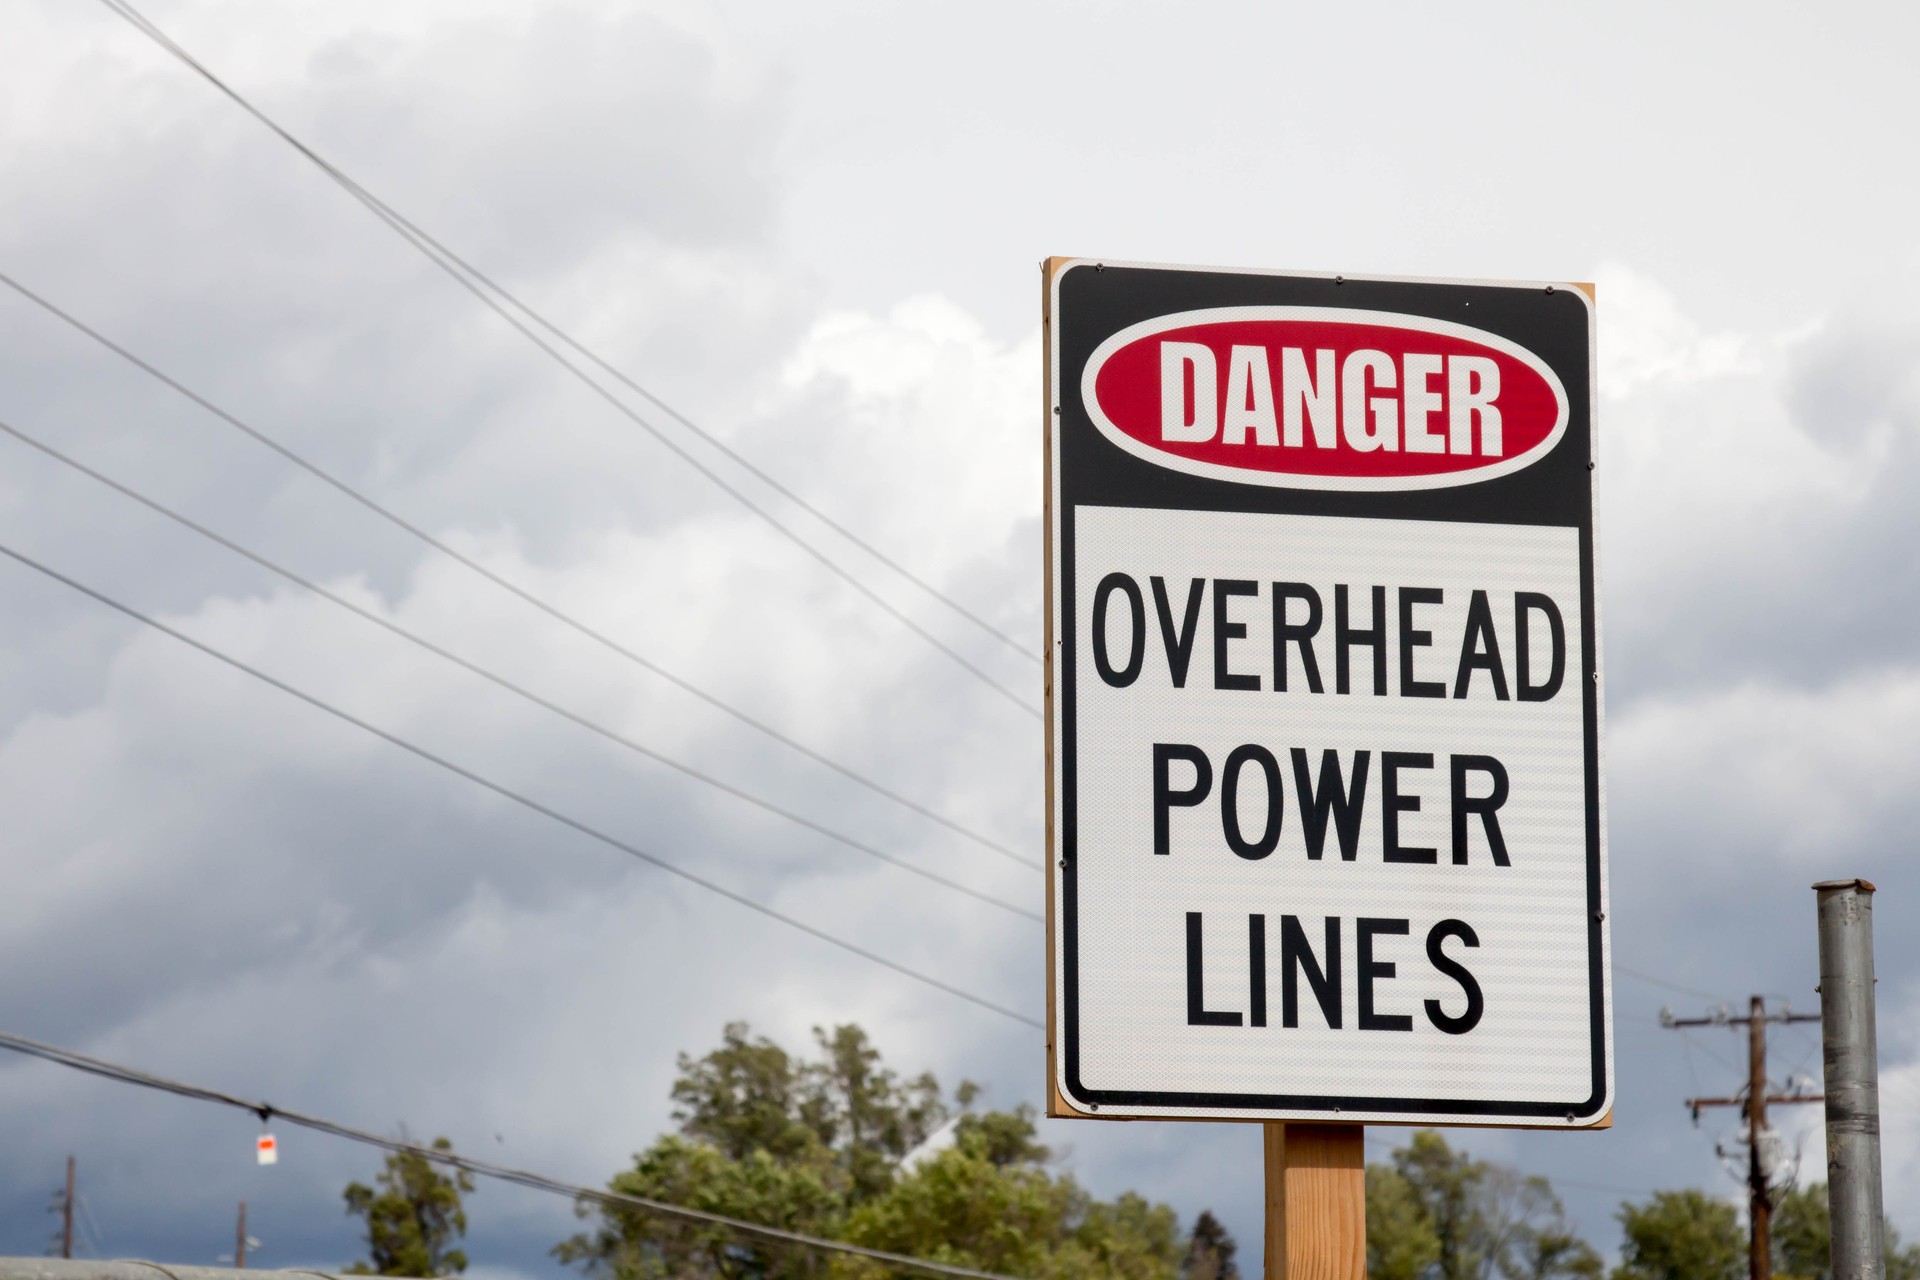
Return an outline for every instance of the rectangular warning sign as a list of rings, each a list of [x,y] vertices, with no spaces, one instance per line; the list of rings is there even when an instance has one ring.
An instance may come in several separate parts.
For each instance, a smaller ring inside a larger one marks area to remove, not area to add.
[[[1400,281],[1055,262],[1049,273],[1050,1042],[1056,1114],[1573,1125],[1604,1123],[1611,1099],[1592,502],[1591,303],[1569,286]]]

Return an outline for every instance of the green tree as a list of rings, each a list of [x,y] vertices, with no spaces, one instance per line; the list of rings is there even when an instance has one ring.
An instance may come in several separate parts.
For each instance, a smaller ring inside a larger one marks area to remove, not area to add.
[[[1436,1131],[1417,1131],[1408,1145],[1392,1153],[1393,1164],[1418,1201],[1437,1244],[1437,1280],[1482,1280],[1493,1257],[1492,1243],[1479,1202],[1488,1167],[1461,1152],[1454,1151]]]
[[[895,1166],[951,1115],[936,1079],[930,1072],[905,1082],[881,1064],[880,1053],[857,1025],[842,1025],[829,1033],[816,1026],[814,1036],[825,1057],[819,1069],[829,1126],[829,1137],[852,1181],[855,1201],[865,1200],[886,1190],[892,1183]]]
[[[1831,1234],[1826,1185],[1817,1183],[1794,1188],[1777,1197],[1771,1227],[1775,1274],[1781,1280],[1831,1280]],[[1901,1245],[1899,1234],[1889,1221],[1885,1249],[1887,1280],[1920,1280],[1920,1245]]]
[[[1525,1181],[1534,1185],[1531,1196],[1535,1215],[1515,1227],[1500,1255],[1499,1268],[1506,1280],[1599,1280],[1606,1270],[1598,1253],[1574,1232],[1561,1204],[1541,1179],[1530,1178]]]
[[[1886,1261],[1885,1274],[1887,1280],[1920,1280],[1920,1244],[1901,1246],[1897,1233],[1889,1223],[1887,1228]]]
[[[1813,1184],[1794,1188],[1777,1197],[1771,1224],[1774,1272],[1782,1280],[1830,1280],[1830,1227],[1824,1184]]]
[[[1733,1206],[1695,1189],[1657,1192],[1642,1204],[1623,1203],[1617,1215],[1623,1227],[1622,1263],[1613,1273],[1613,1280],[1737,1280],[1745,1271],[1747,1243]]]
[[[836,1236],[844,1213],[844,1181],[817,1143],[804,1159],[782,1161],[763,1148],[736,1160],[707,1142],[669,1134],[636,1158],[635,1167],[617,1174],[609,1183],[610,1190],[808,1234]],[[746,1240],[725,1229],[659,1216],[629,1205],[580,1205],[580,1216],[595,1219],[596,1228],[559,1244],[553,1252],[561,1261],[580,1265],[588,1274],[613,1280],[633,1280],[808,1276],[807,1255],[776,1243]]]
[[[1431,1220],[1408,1179],[1392,1166],[1371,1164],[1365,1170],[1365,1200],[1367,1260],[1366,1273],[1370,1280],[1421,1280],[1439,1260],[1440,1244]]]
[[[369,1261],[352,1263],[347,1269],[349,1273],[410,1277],[438,1277],[465,1271],[468,1260],[462,1249],[450,1247],[456,1238],[464,1237],[468,1223],[461,1198],[475,1190],[471,1175],[463,1170],[444,1175],[425,1156],[411,1152],[395,1152],[386,1157],[384,1170],[376,1177],[377,1190],[355,1181],[343,1190],[347,1214],[365,1218]],[[449,1140],[440,1136],[431,1144],[436,1151],[451,1151]]]
[[[815,1029],[816,1060],[800,1058],[738,1023],[726,1027],[720,1046],[698,1059],[682,1054],[672,1096],[680,1132],[662,1137],[609,1183],[613,1190],[864,1246],[1049,1280],[1177,1280],[1185,1244],[1172,1211],[1132,1195],[1102,1202],[1047,1168],[1032,1109],[974,1112],[979,1089],[964,1082],[949,1100],[931,1073],[905,1078],[889,1068],[860,1027]],[[887,1274],[886,1269],[845,1255],[815,1257],[800,1247],[764,1243],[629,1207],[582,1203],[577,1210],[591,1227],[556,1247],[555,1256],[605,1280],[868,1280]],[[951,1118],[953,1146],[909,1162],[905,1158]]]
[[[1393,1153],[1391,1166],[1373,1165],[1366,1171],[1368,1275],[1393,1280],[1534,1280],[1596,1277],[1604,1270],[1598,1255],[1574,1232],[1562,1206],[1545,1178],[1525,1176],[1506,1166],[1477,1160],[1450,1147],[1439,1133],[1418,1130],[1406,1146]]]
[[[1605,1272],[1599,1255],[1575,1233],[1562,1205],[1545,1177],[1519,1174],[1506,1166],[1489,1165],[1483,1178],[1480,1201],[1489,1242],[1488,1251],[1499,1273],[1508,1280],[1591,1280]]]
[[[956,1140],[975,1141],[989,1162],[1002,1167],[1021,1164],[1043,1165],[1051,1158],[1051,1150],[1038,1142],[1034,1123],[1035,1111],[1029,1104],[1022,1104],[1011,1112],[966,1113],[956,1123]]]
[[[1181,1280],[1239,1280],[1240,1272],[1234,1260],[1238,1245],[1227,1230],[1209,1210],[1203,1210],[1196,1219],[1180,1271]]]
[[[685,1135],[709,1143],[730,1159],[741,1160],[760,1149],[781,1160],[797,1158],[831,1141],[832,1127],[816,1072],[766,1038],[750,1039],[746,1023],[730,1023],[724,1028],[721,1046],[697,1060],[682,1052],[677,1059],[679,1075],[671,1090],[675,1117]]]
[[[896,1180],[887,1193],[858,1206],[850,1214],[843,1237],[853,1243],[972,1268],[997,1271],[1046,1280],[1176,1280],[1184,1249],[1173,1210],[1128,1193],[1109,1203],[1092,1199],[1071,1177],[1055,1176],[1028,1161],[998,1165],[979,1134],[958,1136],[954,1146],[922,1162]],[[857,1258],[838,1258],[832,1264],[835,1277],[875,1280],[890,1273],[876,1264]]]

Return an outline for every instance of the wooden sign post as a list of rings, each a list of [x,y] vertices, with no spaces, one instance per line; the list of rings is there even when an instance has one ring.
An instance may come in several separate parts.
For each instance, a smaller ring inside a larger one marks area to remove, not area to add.
[[[1365,1280],[1366,1266],[1363,1125],[1263,1124],[1266,1197],[1265,1216],[1266,1280]]]

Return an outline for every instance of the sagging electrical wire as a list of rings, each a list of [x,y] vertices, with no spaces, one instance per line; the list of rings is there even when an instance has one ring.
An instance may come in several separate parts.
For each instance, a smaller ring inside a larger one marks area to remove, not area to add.
[[[598,829],[381,728],[215,648],[62,573],[2,543],[1,554],[262,682],[483,788],[679,878],[854,955],[937,990],[1036,1029],[1045,1029],[1042,1022],[868,949],[723,886],[633,844]]]
[[[1037,871],[1041,863],[805,744],[615,640],[461,552],[298,453],[203,396],[2,271],[0,283],[222,421],[423,544],[564,625],[748,727],[872,792],[998,855]]]
[[[943,641],[714,471],[566,358],[486,291],[493,291],[660,408],[719,451],[969,621],[1036,663],[1040,660],[1025,647],[945,595],[771,477],[580,344],[385,203],[259,109],[124,0],[100,1],[183,63],[297,151],[460,285],[580,382],[808,555],[954,662],[1023,711],[1038,718],[1034,706]]]
[[[926,1260],[777,1228],[631,1194],[573,1184],[543,1175],[465,1156],[452,1151],[383,1136],[323,1118],[151,1073],[9,1033],[0,1031],[0,1048],[98,1077],[254,1113],[265,1123],[275,1118],[297,1127],[428,1161],[481,1176],[608,1206],[629,1207],[762,1239],[867,1258],[923,1274],[952,1277],[958,1280],[1016,1280],[1010,1276]]]
[[[1039,914],[940,875],[766,799],[647,746],[545,698],[292,571],[56,449],[1,419],[1,432],[292,583],[456,666],[629,750],[788,821],[942,887],[1035,922],[1044,920]]]

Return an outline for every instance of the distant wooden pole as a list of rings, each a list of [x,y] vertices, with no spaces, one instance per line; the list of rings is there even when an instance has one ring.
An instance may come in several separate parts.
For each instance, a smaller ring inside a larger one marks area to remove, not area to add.
[[[235,1264],[236,1269],[245,1269],[246,1265],[247,1232],[246,1227],[247,1204],[244,1200],[239,1202],[236,1237]]]
[[[1267,1121],[1264,1130],[1266,1202],[1266,1280],[1365,1280],[1364,1128],[1360,1125],[1289,1125]]]
[[[1766,1018],[1764,997],[1756,995],[1751,1000],[1749,1022],[1750,1079],[1746,1110],[1748,1119],[1750,1228],[1749,1269],[1750,1280],[1771,1280],[1770,1244],[1772,1203],[1769,1171],[1765,1163],[1762,1139],[1767,1129]]]
[[[75,1157],[71,1155],[67,1158],[65,1188],[62,1202],[62,1259],[71,1259],[73,1255],[75,1182]]]

